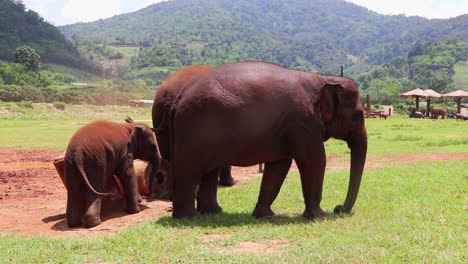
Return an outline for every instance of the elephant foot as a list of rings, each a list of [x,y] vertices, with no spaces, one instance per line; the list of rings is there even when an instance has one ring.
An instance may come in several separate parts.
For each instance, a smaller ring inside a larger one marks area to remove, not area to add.
[[[84,215],[82,221],[84,225],[88,228],[91,228],[96,226],[100,224],[101,222],[101,220],[99,216],[91,215]]]
[[[228,187],[230,187],[234,185],[239,181],[235,180],[232,177],[228,179],[221,179],[221,177],[218,183],[218,185]]]
[[[127,205],[125,209],[129,214],[133,214],[138,213],[140,212],[140,208],[138,204],[134,204],[130,205],[127,204]]]
[[[275,214],[271,209],[270,207],[262,206],[257,205],[254,210],[252,214],[253,216],[257,218],[266,217],[271,217],[275,216]]]
[[[202,214],[217,214],[222,212],[223,211],[221,207],[220,206],[216,204],[217,205],[207,206],[199,206],[197,207],[197,211]]]
[[[141,195],[139,193],[137,196],[137,202],[140,203],[144,200],[143,199]]]
[[[347,213],[345,210],[343,205],[337,205],[334,209],[334,213],[337,214]]]
[[[323,211],[320,207],[316,207],[316,208],[309,210],[305,210],[303,214],[304,217],[308,219],[313,220],[319,218],[325,217],[329,214],[327,212]]]
[[[81,225],[81,221],[80,218],[73,218],[71,219],[67,217],[67,222],[69,227],[72,228],[77,227]]]
[[[172,214],[173,217],[175,218],[192,217],[199,216],[200,214],[194,207],[193,209],[179,208],[173,207]]]

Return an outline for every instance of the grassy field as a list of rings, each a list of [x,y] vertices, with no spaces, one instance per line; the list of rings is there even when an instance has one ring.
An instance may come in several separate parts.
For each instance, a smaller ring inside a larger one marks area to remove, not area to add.
[[[305,220],[301,215],[304,208],[299,175],[293,172],[289,174],[273,207],[278,216],[271,219],[256,219],[250,216],[257,198],[260,182],[259,178],[252,179],[240,188],[220,189],[218,196],[225,213],[180,220],[171,218],[169,213],[163,213],[129,230],[113,235],[90,238],[68,238],[54,239],[43,237],[25,237],[17,235],[0,235],[0,263],[169,263],[467,263],[468,221],[467,178],[468,160],[452,160],[448,161],[423,161],[392,167],[369,169],[365,171],[359,197],[351,215],[340,216],[332,214],[327,218],[313,222]],[[67,106],[67,113],[55,113],[45,105],[34,105],[34,109],[18,115],[12,114],[14,106],[7,107],[3,105],[0,111],[0,130],[0,147],[19,148],[65,148],[69,137],[82,125],[96,119],[106,119],[122,121],[129,112],[134,119],[150,120],[150,110],[146,109],[97,107],[93,106]],[[366,119],[369,138],[369,156],[401,155],[424,153],[468,153],[468,122],[458,122],[454,120],[414,120],[403,118],[375,119]],[[349,174],[347,170],[326,172],[322,208],[329,212],[345,198]],[[348,154],[347,146],[338,140],[327,141],[327,155]],[[45,115],[46,119],[38,120],[33,113]]]

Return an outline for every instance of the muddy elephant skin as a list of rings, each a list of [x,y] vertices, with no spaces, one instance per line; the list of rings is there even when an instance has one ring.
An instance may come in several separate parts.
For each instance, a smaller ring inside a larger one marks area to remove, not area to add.
[[[430,109],[431,118],[433,119],[437,119],[440,115],[444,120],[447,113],[447,112],[444,108],[432,107]]]
[[[273,64],[261,62],[239,62],[219,66],[198,76],[187,84],[179,94],[171,110],[170,126],[172,157],[171,164],[174,180],[173,217],[189,217],[204,213],[218,213],[222,210],[217,201],[216,172],[222,167],[230,164],[236,166],[251,166],[265,161],[265,167],[258,199],[253,215],[257,217],[267,217],[275,215],[270,207],[277,195],[294,158],[300,173],[305,206],[304,216],[310,219],[327,215],[320,206],[326,161],[324,142],[331,137],[346,141],[351,151],[351,166],[348,193],[344,204],[336,207],[334,212],[350,212],[357,198],[367,152],[367,138],[362,107],[356,83],[348,78],[333,76],[325,76],[287,69]]]
[[[180,91],[190,80],[207,71],[212,69],[212,67],[203,65],[191,65],[183,68],[177,71],[167,78],[160,86],[155,94],[152,112],[153,127],[155,128],[155,133],[160,153],[163,160],[169,162],[171,158],[170,153],[170,140],[168,126],[168,121],[170,110],[176,97]],[[160,186],[156,186],[157,192],[152,192],[151,196],[160,199],[170,199],[171,195],[172,181],[171,174],[167,171],[162,170],[165,176],[164,183]],[[227,166],[220,171],[219,180],[219,184],[223,186],[232,186],[235,182],[231,174],[231,170],[230,166]]]
[[[115,185],[113,175],[117,177],[123,189],[126,203],[125,209],[129,213],[139,213],[138,200],[140,196],[138,192],[138,182],[133,165],[134,159],[140,159],[149,162],[152,167],[150,178],[154,178],[159,167],[159,157],[156,142],[152,129],[146,125],[138,123],[120,124],[104,121],[96,121],[79,129],[71,139],[64,157],[65,171],[65,181],[67,188],[67,209],[66,213],[68,225],[73,228],[82,224],[87,227],[92,227],[101,223],[100,217],[102,197],[115,198],[115,192],[107,192],[111,186]],[[81,203],[83,190],[87,192],[84,207]]]

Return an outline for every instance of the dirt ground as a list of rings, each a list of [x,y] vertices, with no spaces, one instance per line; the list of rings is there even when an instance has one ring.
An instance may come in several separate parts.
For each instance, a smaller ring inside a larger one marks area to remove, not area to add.
[[[154,218],[158,214],[170,210],[171,202],[161,201],[143,202],[140,206],[142,210],[139,214],[128,215],[122,210],[120,205],[116,204],[114,209],[103,213],[102,224],[96,227],[88,229],[82,228],[68,228],[65,220],[66,191],[52,163],[54,158],[63,152],[59,150],[30,150],[0,149],[0,233],[17,233],[27,235],[43,235],[49,237],[92,236],[114,233],[128,228],[146,220]],[[398,166],[417,161],[463,159],[468,159],[468,153],[460,153],[456,154],[429,154],[398,156],[385,156],[368,158],[366,165],[367,168]],[[233,167],[232,172],[233,176],[238,182],[234,187],[239,187],[248,179],[262,176],[258,171],[258,165],[249,167]],[[328,156],[327,170],[345,169],[349,167],[348,162],[340,156]],[[294,163],[291,170],[298,170]]]

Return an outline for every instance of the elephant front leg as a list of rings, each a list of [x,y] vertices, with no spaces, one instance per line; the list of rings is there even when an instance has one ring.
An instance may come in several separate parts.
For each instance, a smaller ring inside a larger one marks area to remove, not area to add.
[[[271,205],[276,198],[278,194],[291,165],[293,159],[287,159],[278,161],[265,163],[264,175],[263,176],[258,201],[252,215],[258,218],[261,217],[271,217],[275,215],[271,209]]]
[[[131,162],[127,168],[118,173],[118,177],[122,180],[126,203],[126,208],[125,208],[128,213],[132,214],[140,212],[140,209],[138,204],[141,196],[138,191],[138,180],[136,176],[134,171],[133,162]]]
[[[200,184],[198,189],[197,196],[197,211],[203,214],[212,213],[221,213],[222,209],[219,205],[217,201],[217,180],[221,169],[216,169],[202,176]]]
[[[315,151],[309,155],[307,155],[308,159],[296,159],[296,161],[300,174],[303,194],[305,202],[305,210],[303,214],[305,218],[312,219],[327,216],[327,213],[321,209],[320,205],[322,197],[322,192],[325,169],[326,163],[325,152],[322,145],[321,149],[314,148]]]

